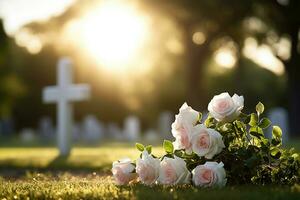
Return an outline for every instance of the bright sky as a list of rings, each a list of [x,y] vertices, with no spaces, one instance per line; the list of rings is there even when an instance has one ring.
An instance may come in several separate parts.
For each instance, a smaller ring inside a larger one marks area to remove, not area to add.
[[[81,29],[82,32],[82,46],[87,48],[88,52],[101,60],[101,63],[111,68],[115,65],[118,66],[124,66],[127,61],[133,60],[137,60],[140,50],[147,38],[150,38],[147,21],[143,15],[134,8],[121,3],[121,1],[106,1],[101,7],[92,9],[90,14],[77,23],[77,30],[70,28],[71,36],[65,37],[70,39],[74,32],[78,33],[75,38],[76,42]],[[4,26],[7,33],[11,35],[17,33],[18,29],[24,25],[33,21],[43,21],[53,16],[60,15],[64,11],[77,0],[0,0],[0,17],[4,19]],[[279,75],[284,73],[284,69],[283,65],[277,58],[273,56],[271,49],[267,46],[259,46],[254,39],[248,38],[243,51],[244,55],[261,66]],[[26,47],[30,53],[38,53],[42,47],[42,40],[23,31],[16,35],[16,41],[19,46]],[[236,60],[235,53],[227,49],[221,49],[215,53],[215,59],[218,64],[223,67],[230,68],[234,67]],[[196,32],[193,36],[193,40],[196,44],[200,45],[205,42],[205,35],[201,32]],[[288,45],[280,45],[280,49],[289,49],[284,47]],[[119,71],[121,68],[114,68]],[[118,31],[122,28],[122,32]]]
[[[66,8],[72,4],[76,0],[0,0],[0,17],[4,19],[4,25],[5,29],[8,34],[13,34],[23,25],[32,21],[37,20],[45,20],[52,16],[57,15],[65,11]]]

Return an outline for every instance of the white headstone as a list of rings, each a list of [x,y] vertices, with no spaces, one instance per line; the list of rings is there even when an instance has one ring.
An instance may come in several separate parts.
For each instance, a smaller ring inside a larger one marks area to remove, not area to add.
[[[103,134],[103,127],[102,125],[95,116],[91,115],[87,115],[89,116],[86,116],[83,122],[82,129],[84,138],[88,141],[91,142],[95,142],[99,141]]]
[[[140,137],[140,123],[139,119],[135,116],[130,116],[126,118],[124,122],[124,133],[125,139],[129,140],[130,141],[135,141],[139,139]]]
[[[89,85],[85,84],[78,84],[76,85],[72,83],[73,79],[72,70],[72,61],[68,58],[63,58],[59,60],[57,68],[57,86],[46,87],[43,92],[43,99],[45,103],[57,103],[57,140],[59,149],[62,156],[66,156],[70,153],[71,143],[72,122],[73,118],[73,111],[71,102],[85,100],[89,98],[90,94],[90,89]]]
[[[43,117],[39,122],[38,133],[39,131],[39,136],[43,138],[41,139],[48,140],[54,137],[55,133],[55,129],[53,125],[53,123],[50,117]]]
[[[145,131],[144,140],[149,143],[151,144],[154,143],[158,142],[161,138],[162,139],[156,131],[152,129],[147,130]]]
[[[26,143],[31,142],[35,140],[35,132],[34,130],[29,128],[26,128],[22,130],[21,129],[20,136],[21,141],[25,142]]]
[[[278,107],[279,108],[274,108],[269,111],[268,116],[268,117],[271,121],[272,122],[271,127],[275,125],[279,126],[282,130],[282,135],[283,143],[286,143],[288,139],[288,135],[289,131],[288,126],[288,112],[286,109]],[[272,128],[269,128],[268,130],[268,134],[267,134],[271,139],[272,135],[271,137]]]
[[[158,121],[158,131],[161,138],[168,139],[172,139],[171,126],[174,120],[174,117],[171,112],[167,111],[160,113],[160,115]]]

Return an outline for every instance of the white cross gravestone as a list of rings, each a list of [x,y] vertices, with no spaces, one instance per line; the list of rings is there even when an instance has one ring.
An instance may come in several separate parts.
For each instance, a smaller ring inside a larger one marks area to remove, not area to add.
[[[59,60],[57,67],[57,86],[49,86],[44,89],[43,94],[43,99],[45,103],[57,103],[57,139],[58,147],[60,151],[60,155],[65,156],[70,153],[71,143],[71,138],[73,115],[73,111],[71,102],[85,100],[89,98],[90,94],[90,86],[86,84],[76,84],[76,85],[72,83],[72,61],[68,58],[63,58]]]

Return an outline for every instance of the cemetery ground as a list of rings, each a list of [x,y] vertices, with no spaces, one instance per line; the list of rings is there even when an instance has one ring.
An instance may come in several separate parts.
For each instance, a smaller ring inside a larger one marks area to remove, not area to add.
[[[0,153],[0,199],[261,199],[300,199],[300,186],[293,187],[285,186],[254,186],[250,185],[232,186],[229,185],[221,189],[206,189],[196,188],[190,185],[170,187],[166,186],[155,186],[151,187],[145,186],[139,183],[134,183],[128,186],[116,186],[113,181],[110,170],[113,161],[123,157],[127,156],[133,159],[137,157],[139,153],[134,147],[135,144],[110,142],[98,144],[93,147],[79,146],[74,147],[69,157],[58,157],[59,151],[53,146],[43,147],[33,144],[29,146],[21,145],[15,148],[15,144],[1,144]],[[153,147],[154,154],[161,155],[163,151],[161,147]],[[298,153],[300,150],[300,141],[295,141],[289,145],[296,147]]]

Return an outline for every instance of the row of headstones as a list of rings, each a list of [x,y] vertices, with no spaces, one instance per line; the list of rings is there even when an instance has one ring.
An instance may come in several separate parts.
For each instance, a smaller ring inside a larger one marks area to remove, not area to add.
[[[131,141],[144,140],[153,142],[161,139],[170,137],[171,123],[174,121],[173,116],[170,112],[163,112],[160,116],[158,122],[158,127],[154,129],[149,129],[144,132],[144,134],[141,134],[142,132],[139,118],[135,116],[128,116],[124,121],[123,129],[116,123],[109,123],[106,125],[102,122],[97,119],[94,115],[89,115],[85,117],[81,123],[73,123],[72,134],[73,141],[83,141],[92,143],[97,142],[103,139],[108,139],[124,141]],[[29,128],[22,129],[20,135],[21,139],[26,142],[30,142],[36,139],[37,137],[43,140],[48,141],[55,139],[56,129],[50,117],[44,117],[40,120],[37,131],[33,129]]]
[[[142,132],[139,118],[132,116],[127,117],[124,121],[123,129],[115,123],[109,123],[106,125],[100,121],[95,116],[91,115],[86,116],[81,123],[75,123],[73,126],[72,136],[74,141],[97,142],[103,139],[108,139],[124,141],[135,141],[142,140],[152,142],[159,141],[162,139],[171,139],[171,124],[174,120],[174,116],[169,112],[164,112],[160,114],[158,119],[158,123],[156,128],[146,130],[142,136],[141,132]],[[21,131],[21,139],[24,141],[31,141],[38,137],[47,141],[51,141],[51,139],[55,139],[56,128],[54,126],[52,121],[49,117],[45,117],[40,120],[38,130],[36,131],[26,128]],[[279,125],[282,129],[284,133],[288,133],[288,128],[287,111],[282,108],[274,108],[268,115],[273,125]],[[283,133],[283,138],[284,142],[288,140],[288,135]],[[267,132],[267,137],[271,137],[271,131],[270,128]]]

